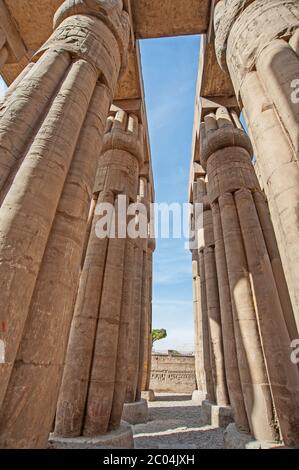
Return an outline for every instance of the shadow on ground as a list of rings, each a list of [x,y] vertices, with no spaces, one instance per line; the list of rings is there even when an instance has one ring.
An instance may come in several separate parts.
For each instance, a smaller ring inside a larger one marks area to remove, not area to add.
[[[158,394],[155,402],[149,403],[149,418],[148,423],[133,426],[135,446],[138,450],[143,448],[150,449],[220,449],[224,447],[223,438],[223,429],[207,426],[203,426],[201,422],[201,409],[199,405],[191,401],[191,395],[182,395]]]
[[[155,401],[163,401],[161,402],[168,401],[177,401],[175,402],[182,401],[188,401],[192,399],[192,397],[190,394],[182,395],[166,395],[156,394],[157,400]]]

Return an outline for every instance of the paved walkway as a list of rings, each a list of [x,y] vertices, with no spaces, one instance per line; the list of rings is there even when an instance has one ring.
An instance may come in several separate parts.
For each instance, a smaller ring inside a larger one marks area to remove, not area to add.
[[[201,412],[199,406],[194,403],[189,395],[173,394],[164,394],[156,394],[156,401],[149,403],[149,418],[148,423],[134,426],[133,428],[134,432],[135,448],[140,449],[219,449],[223,448],[223,430],[209,426],[201,426],[200,419]]]

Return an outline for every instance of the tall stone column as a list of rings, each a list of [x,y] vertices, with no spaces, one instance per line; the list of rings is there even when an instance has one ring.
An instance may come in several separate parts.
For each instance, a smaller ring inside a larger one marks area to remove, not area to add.
[[[232,420],[232,414],[227,387],[225,359],[224,355],[221,310],[219,294],[219,284],[216,268],[214,228],[211,207],[207,194],[206,178],[204,173],[196,181],[194,188],[194,201],[201,204],[200,208],[195,206],[195,222],[198,250],[198,255],[201,290],[197,295],[201,302],[201,315],[197,316],[195,324],[196,328],[198,353],[201,353],[203,360],[199,370],[202,383],[201,388],[208,393],[206,399],[200,399],[201,407],[201,418],[203,423],[219,427],[226,427]],[[208,349],[209,364],[206,360],[206,349]]]
[[[212,208],[213,222],[215,241],[215,254],[218,283],[221,319],[223,348],[224,352],[226,377],[229,399],[231,405],[233,410],[234,420],[239,430],[245,432],[249,432],[249,426],[243,396],[238,364],[233,322],[232,303],[225,255],[225,251],[219,207],[213,203]]]
[[[53,421],[80,269],[80,263],[95,172],[109,107],[121,69],[125,65],[129,34],[129,19],[120,2],[66,0],[54,16],[55,31],[36,56],[36,63],[28,69],[22,79],[8,96],[0,122],[0,144],[3,149],[0,168],[0,249],[2,262],[0,268],[1,299],[0,303],[1,319],[7,326],[4,338],[6,346],[6,363],[0,365],[0,398],[1,410],[0,447],[45,447]]]
[[[143,158],[143,129],[136,116],[119,110],[114,117],[109,118],[104,140],[94,191],[98,196],[98,205],[95,209],[77,296],[56,415],[55,438],[75,438],[81,436],[95,436],[119,429],[126,390],[126,380],[128,324],[132,315],[131,302],[132,281],[134,262],[134,247],[131,240],[127,237],[127,205],[137,199],[139,169]],[[115,210],[111,213],[111,203]],[[101,234],[100,227],[106,231]],[[120,218],[124,216],[124,224]]]
[[[266,210],[265,200],[260,198],[260,188],[250,157],[252,153],[250,140],[242,129],[235,115],[231,116],[227,109],[219,108],[216,113],[205,116],[205,122],[201,127],[201,154],[202,164],[207,167],[208,183],[208,195],[214,211],[214,227],[218,225],[218,237],[223,240],[234,322],[234,332],[241,384],[248,421],[252,434],[260,440],[270,440],[278,437],[279,429],[286,445],[297,445],[299,437],[298,431],[299,413],[299,376],[297,366],[290,362],[290,339],[283,311],[282,298],[279,294],[280,287],[277,283],[272,266],[266,237],[263,232],[263,227],[270,224],[269,218],[265,224]],[[265,208],[257,210],[256,201]],[[225,308],[224,313],[228,322],[228,312]],[[230,331],[230,338],[234,337]]]
[[[299,6],[297,0],[236,0],[226,1],[222,0],[217,4],[215,12],[216,52],[220,66],[230,74],[236,94],[244,113],[252,140],[264,189],[266,194],[289,290],[297,326],[296,331],[291,331],[294,326],[288,325],[291,336],[298,336],[299,322],[299,221],[298,217],[299,187],[298,137],[299,127],[298,99],[299,53],[298,43],[299,33]]]
[[[147,250],[147,295],[146,320],[145,325],[144,348],[144,362],[143,366],[142,389],[142,397],[147,399],[149,401],[153,401],[155,397],[153,390],[150,390],[151,371],[152,357],[152,302],[153,280],[153,254],[156,248],[156,243],[154,239],[150,233],[149,236]]]
[[[194,310],[195,342],[195,362],[197,386],[197,390],[193,395],[194,400],[200,404],[206,399],[211,403],[215,402],[215,398],[210,355],[210,336],[207,309],[206,286],[204,263],[204,236],[202,222],[203,209],[202,209],[203,199],[206,195],[205,173],[202,169],[202,176],[195,181],[193,185],[193,204],[194,211],[192,221],[192,230],[194,234],[194,239],[195,247],[191,250],[192,255],[193,288]]]
[[[211,365],[213,378],[215,397],[215,401],[218,406],[225,407],[229,405],[229,400],[227,388],[223,346],[220,306],[217,271],[216,271],[215,248],[215,242],[211,207],[208,201],[207,197],[204,197],[203,222],[205,246],[203,254],[204,258],[205,276],[207,303],[207,309],[209,322]]]
[[[198,253],[197,249],[191,250],[192,256],[192,267],[193,289],[193,303],[194,317],[195,353],[195,369],[197,388],[196,392],[194,393],[194,397],[197,401],[201,402],[203,399],[207,399],[206,392],[206,384],[204,378],[204,365],[201,361],[202,353],[202,348],[203,346],[200,325],[201,306],[199,266]]]
[[[149,289],[147,272],[148,268],[148,225],[150,213],[149,208],[148,179],[148,165],[145,165],[140,172],[138,201],[139,213],[136,219],[136,223],[142,231],[141,224],[145,226],[146,230],[142,237],[141,231],[135,242],[135,271],[133,292],[132,313],[130,321],[128,336],[128,353],[127,386],[126,401],[123,411],[123,419],[132,424],[136,424],[146,422],[148,413],[147,401],[141,398],[143,372],[145,349],[145,332],[147,309],[148,289]]]
[[[151,210],[150,212],[149,181],[149,170],[148,165],[145,165],[140,175],[140,187],[138,201],[139,203],[143,204],[146,209],[147,221],[147,237],[141,241],[143,241],[143,263],[142,284],[141,307],[140,335],[139,358],[138,379],[136,397],[137,401],[141,400],[142,384],[144,369],[144,363],[147,347],[146,348],[147,336],[146,331],[148,331],[148,315],[149,311],[148,307],[149,291],[149,278],[148,274],[149,270],[148,261],[149,263],[148,250],[149,228]]]

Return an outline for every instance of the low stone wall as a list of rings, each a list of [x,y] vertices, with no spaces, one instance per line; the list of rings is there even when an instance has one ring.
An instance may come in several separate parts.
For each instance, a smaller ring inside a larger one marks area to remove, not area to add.
[[[164,354],[153,354],[152,359],[152,367],[150,388],[157,392],[189,393],[191,394],[196,388],[195,365],[195,360],[194,356],[176,356]]]

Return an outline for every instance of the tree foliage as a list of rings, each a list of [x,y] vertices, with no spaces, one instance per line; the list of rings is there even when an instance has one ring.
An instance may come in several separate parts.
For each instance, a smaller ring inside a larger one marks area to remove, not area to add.
[[[164,329],[154,329],[152,332],[152,342],[153,344],[157,341],[164,339],[167,337],[167,331]]]

